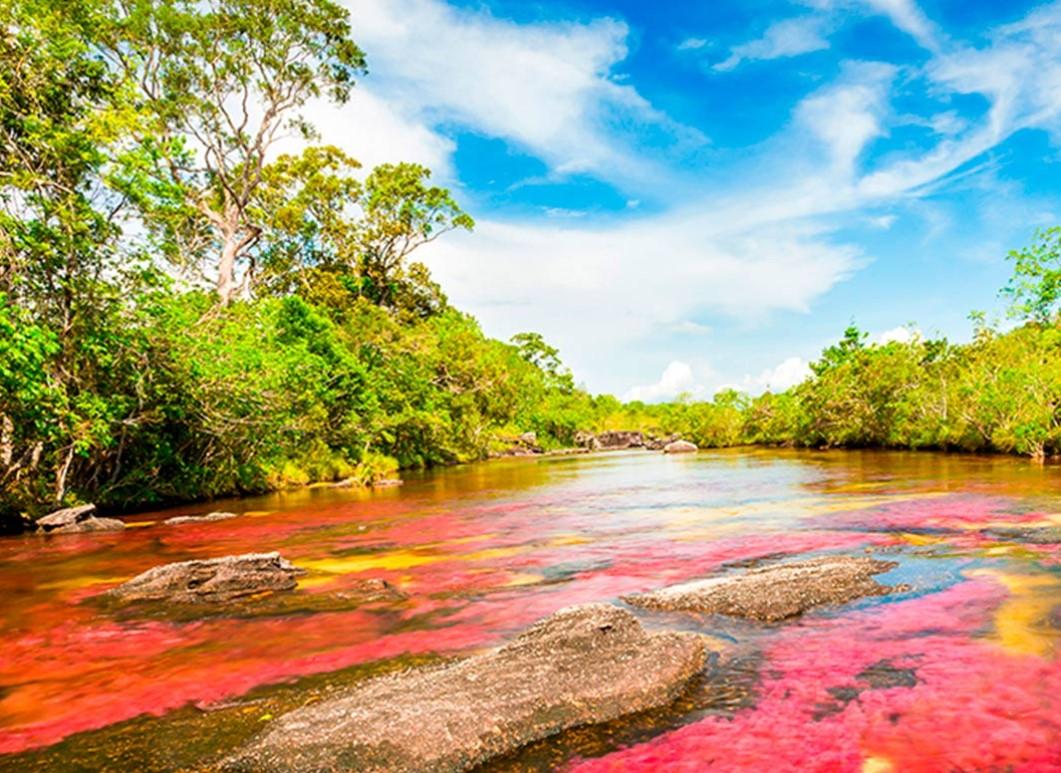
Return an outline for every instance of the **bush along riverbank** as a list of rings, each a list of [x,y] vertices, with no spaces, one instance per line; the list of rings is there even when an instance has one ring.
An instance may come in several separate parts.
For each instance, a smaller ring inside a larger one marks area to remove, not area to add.
[[[814,363],[811,378],[789,391],[752,398],[733,392],[663,405],[628,404],[580,389],[554,348],[533,332],[501,342],[486,336],[473,318],[452,307],[415,252],[451,230],[472,230],[473,220],[423,166],[399,162],[365,170],[341,149],[320,144],[302,108],[313,98],[344,102],[365,70],[365,55],[352,39],[348,13],[328,0],[291,0],[266,9],[251,0],[115,4],[109,0],[32,0],[0,8],[0,132],[0,526],[9,531],[62,506],[92,501],[104,510],[263,491],[328,479],[367,483],[394,477],[395,470],[483,459],[514,447],[543,452],[579,445],[580,433],[621,430],[713,447],[750,443],[818,446],[877,446],[998,451],[1040,458],[1061,452],[1061,344],[1058,323],[1061,229],[1049,229],[1018,254],[1009,294],[1021,326],[1005,332],[977,320],[971,344],[928,339],[874,346],[853,326]],[[302,134],[301,151],[281,153],[274,140],[292,127]]]

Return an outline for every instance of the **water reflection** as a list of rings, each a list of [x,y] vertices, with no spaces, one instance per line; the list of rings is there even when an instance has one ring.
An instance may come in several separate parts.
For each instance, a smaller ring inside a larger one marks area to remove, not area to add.
[[[568,604],[614,599],[768,556],[825,552],[882,552],[901,563],[885,580],[909,583],[912,592],[813,614],[786,626],[759,626],[722,618],[641,614],[649,626],[683,627],[710,635],[715,656],[700,685],[667,710],[565,735],[497,763],[512,770],[566,764],[622,770],[667,766],[737,768],[765,755],[802,769],[921,769],[997,767],[1029,770],[1060,763],[1061,670],[1058,655],[1061,555],[1056,542],[1026,539],[1024,533],[1061,526],[1061,471],[1005,458],[904,453],[732,450],[675,458],[642,452],[498,462],[408,476],[405,487],[374,492],[321,488],[137,515],[127,532],[0,540],[0,620],[5,652],[0,664],[0,753],[0,768],[71,768],[74,759],[136,767],[170,743],[184,765],[207,763],[255,730],[258,716],[281,710],[323,684],[346,683],[403,658],[455,656],[496,644],[541,616]],[[103,608],[94,597],[119,582],[158,563],[269,549],[278,550],[308,572],[290,597],[194,619],[163,609],[133,615]],[[359,606],[349,590],[363,577],[385,578],[405,596]],[[238,520],[170,526],[162,519],[212,509],[240,512]],[[251,691],[268,710],[232,708]],[[106,726],[39,753],[15,754]],[[195,728],[195,758],[176,728]],[[302,691],[265,686],[301,678]]]

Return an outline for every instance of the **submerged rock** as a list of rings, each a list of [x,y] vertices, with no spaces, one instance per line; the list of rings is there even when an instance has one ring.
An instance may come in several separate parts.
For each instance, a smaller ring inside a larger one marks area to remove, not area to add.
[[[415,670],[372,680],[339,696],[286,714],[223,765],[228,770],[460,771],[571,727],[612,720],[623,715],[669,704],[704,664],[705,650],[702,638],[692,633],[647,633],[629,612],[603,603],[564,609],[541,621],[502,648],[440,668]]]
[[[840,604],[864,597],[884,595],[894,591],[906,590],[905,586],[888,586],[877,583],[873,576],[896,567],[897,563],[862,557],[831,556],[809,560],[773,565],[749,570],[739,575],[729,575],[681,584],[650,593],[627,596],[622,599],[627,603],[653,609],[710,613],[749,618],[760,621],[774,622],[797,616],[810,609],[827,604]]]
[[[125,528],[125,523],[117,519],[95,517],[96,506],[92,504],[78,506],[61,509],[41,518],[36,521],[38,533],[58,534],[121,530]]]
[[[1056,544],[1061,543],[1061,526],[1029,525],[1031,526],[1007,526],[995,527],[984,530],[985,534],[995,539],[1033,544]]]
[[[109,596],[124,601],[163,601],[179,603],[224,602],[259,593],[294,589],[297,583],[295,578],[305,572],[284,559],[276,552],[257,554],[247,554],[204,560],[193,560],[168,564],[152,568],[107,592]]]
[[[360,605],[380,601],[393,601],[406,598],[405,594],[385,580],[378,578],[364,578],[355,580],[352,584],[342,590],[337,591],[331,594],[334,598]]]
[[[697,452],[698,448],[694,443],[684,440],[675,440],[664,445],[662,449],[664,453],[671,454]]]
[[[165,519],[162,523],[170,525],[176,525],[189,523],[210,522],[230,519],[239,517],[238,514],[229,512],[212,512],[204,515],[194,516],[181,516]]]

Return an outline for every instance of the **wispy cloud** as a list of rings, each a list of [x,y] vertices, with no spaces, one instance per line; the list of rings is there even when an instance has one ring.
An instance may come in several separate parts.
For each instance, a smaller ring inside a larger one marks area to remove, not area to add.
[[[977,166],[985,153],[1022,128],[1038,128],[1058,135],[1061,117],[1061,2],[1046,6],[1020,22],[991,31],[977,47],[949,39],[911,2],[832,0],[808,3],[822,14],[774,23],[760,38],[733,48],[730,63],[791,55],[825,45],[839,8],[884,15],[927,48],[927,63],[842,62],[839,75],[801,100],[771,138],[715,167],[689,171],[644,158],[634,134],[647,125],[678,138],[682,130],[630,84],[614,76],[628,54],[629,28],[615,19],[518,25],[480,10],[457,10],[438,0],[348,0],[373,71],[347,109],[315,116],[329,141],[343,141],[363,161],[411,156],[454,178],[452,127],[501,138],[546,162],[548,182],[577,173],[623,185],[635,179],[655,180],[649,204],[609,216],[572,217],[567,204],[539,208],[540,216],[515,220],[477,212],[477,232],[437,242],[423,253],[455,303],[474,312],[493,335],[536,329],[560,346],[570,364],[595,388],[617,388],[610,361],[636,344],[666,336],[691,342],[704,322],[755,326],[777,312],[804,312],[871,259],[843,228],[855,221],[863,228],[890,228],[904,202],[936,193]],[[803,366],[791,358],[761,373],[738,378],[746,388],[776,388]],[[923,125],[925,140],[876,152],[893,131]],[[982,94],[986,106],[981,116],[955,107],[952,96]],[[896,112],[897,95],[917,88],[929,98]],[[710,46],[705,38],[692,38],[684,46],[691,54]],[[948,212],[929,201],[918,212]]]
[[[897,28],[909,34],[920,44],[924,47],[931,50],[937,50],[939,46],[938,32],[935,26],[926,16],[913,0],[864,0],[866,5],[877,12],[888,17]]]
[[[458,10],[439,0],[346,0],[356,24],[357,40],[370,52],[373,88],[386,88],[388,99],[427,125],[454,124],[509,141],[546,161],[554,174],[590,173],[619,183],[657,179],[667,176],[667,170],[634,150],[641,126],[669,136],[676,145],[703,142],[698,133],[677,124],[655,108],[631,86],[620,82],[613,70],[627,55],[628,28],[624,22],[606,17],[585,22],[516,23],[494,17],[485,11]]]
[[[767,60],[795,56],[828,48],[829,44],[826,35],[830,22],[823,16],[805,16],[784,20],[770,25],[761,37],[733,47],[728,57],[714,65],[713,69],[719,71],[730,71],[745,61]]]

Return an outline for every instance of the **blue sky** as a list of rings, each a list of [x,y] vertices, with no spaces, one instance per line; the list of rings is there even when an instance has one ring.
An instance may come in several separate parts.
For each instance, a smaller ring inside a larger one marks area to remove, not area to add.
[[[456,305],[475,314],[489,334],[505,338],[524,329],[543,332],[588,389],[661,400],[685,390],[704,396],[727,384],[753,391],[788,387],[852,319],[877,338],[922,333],[968,339],[970,309],[1001,310],[996,292],[1008,276],[1005,251],[1028,242],[1035,227],[1061,222],[1061,3],[942,0],[842,0],[667,2],[632,0],[345,0],[371,69],[349,103],[339,108],[316,106],[311,115],[325,136],[368,164],[408,159],[430,165],[478,221],[476,233],[439,240],[421,253]]]

